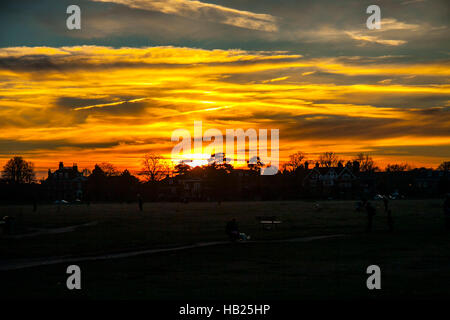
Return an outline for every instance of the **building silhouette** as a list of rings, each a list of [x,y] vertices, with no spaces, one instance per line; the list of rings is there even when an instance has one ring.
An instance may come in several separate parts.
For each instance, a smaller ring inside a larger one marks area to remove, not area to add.
[[[62,200],[73,201],[78,199],[82,201],[83,197],[87,178],[83,176],[82,172],[78,171],[78,167],[77,164],[73,164],[73,166],[69,167],[64,167],[63,162],[59,162],[59,168],[53,173],[50,168],[48,171],[48,176],[44,183],[47,190],[48,194],[50,200]]]

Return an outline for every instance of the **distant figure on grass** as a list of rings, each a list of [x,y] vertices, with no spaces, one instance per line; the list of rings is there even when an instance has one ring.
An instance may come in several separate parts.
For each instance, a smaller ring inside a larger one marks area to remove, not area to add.
[[[237,220],[233,218],[232,220],[227,223],[226,228],[226,233],[229,237],[231,241],[235,241],[239,239],[239,234],[238,225],[236,221]]]
[[[389,210],[389,198],[386,196],[384,196],[383,199],[384,206],[384,210],[387,215],[387,221],[388,229],[391,233],[393,230],[393,221],[392,212],[390,208]]]
[[[140,212],[141,211],[143,211],[143,202],[142,198],[140,194],[137,195],[139,207]]]
[[[8,216],[4,216],[3,219],[4,225],[4,229],[6,234],[11,235],[15,233],[15,218],[13,217]]]
[[[242,241],[250,240],[250,236],[249,236],[244,233],[240,233],[239,230],[238,225],[236,221],[237,220],[233,218],[232,220],[227,223],[226,228],[226,232],[232,242],[239,240]]]
[[[370,202],[366,202],[365,207],[367,214],[367,218],[368,220],[367,225],[366,232],[370,232],[372,231],[373,217],[376,213],[376,209]]]
[[[389,200],[387,196],[384,196],[383,198],[384,208],[386,213],[388,212],[389,208]]]
[[[445,222],[445,226],[448,231],[450,231],[450,194],[447,194],[443,206],[444,216]]]

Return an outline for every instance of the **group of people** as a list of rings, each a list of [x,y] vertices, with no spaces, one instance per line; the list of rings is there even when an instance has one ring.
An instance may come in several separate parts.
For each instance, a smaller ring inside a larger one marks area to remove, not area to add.
[[[240,232],[237,221],[234,218],[226,224],[226,233],[232,242],[240,240],[242,241],[249,240],[250,236],[244,235],[246,234]],[[365,199],[363,199],[362,202],[358,203],[358,210],[365,210],[367,217],[367,221],[366,232],[371,232],[373,227],[373,218],[376,214],[376,207],[372,203]],[[391,209],[389,206],[389,198],[385,196],[383,198],[384,212],[386,215],[386,220],[389,232],[392,232],[394,229],[394,222]],[[443,205],[445,224],[446,229],[450,231],[450,194],[447,194],[446,198]]]
[[[367,221],[366,232],[371,232],[372,230],[373,222],[373,218],[376,214],[376,207],[370,202],[366,199],[363,199],[359,207],[360,211],[362,209],[366,211],[367,217]],[[387,223],[388,229],[391,233],[392,232],[394,228],[394,223],[391,209],[389,207],[389,199],[385,196],[383,197],[384,211],[385,212],[387,219]]]
[[[364,198],[361,204],[360,202],[359,209],[364,209],[367,214],[367,223],[366,232],[372,232],[373,218],[376,214],[376,210],[375,206],[365,199]],[[391,233],[394,228],[394,223],[392,213],[392,211],[389,206],[389,201],[388,197],[384,196],[383,198],[384,210],[387,220],[388,229]],[[446,230],[450,230],[450,194],[447,194],[443,206],[444,217],[445,223]]]

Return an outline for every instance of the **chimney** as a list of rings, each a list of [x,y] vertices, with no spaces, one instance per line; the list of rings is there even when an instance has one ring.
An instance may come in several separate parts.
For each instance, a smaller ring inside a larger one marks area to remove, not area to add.
[[[78,172],[78,168],[77,163],[74,163],[73,166],[73,171]]]
[[[61,171],[64,167],[63,162],[59,162],[59,168]]]

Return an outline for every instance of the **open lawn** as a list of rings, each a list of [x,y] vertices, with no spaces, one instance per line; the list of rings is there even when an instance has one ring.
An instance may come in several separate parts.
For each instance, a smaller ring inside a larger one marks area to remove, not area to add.
[[[394,215],[395,231],[389,234],[381,202],[374,202],[378,208],[372,234],[365,234],[365,213],[355,211],[355,201],[321,201],[317,209],[314,202],[223,202],[220,206],[216,203],[145,203],[143,212],[139,212],[136,204],[103,204],[56,206],[41,206],[33,213],[31,207],[18,206],[0,207],[0,215],[16,216],[18,232],[30,233],[36,228],[41,230],[91,223],[62,233],[44,234],[20,238],[0,238],[0,267],[15,261],[60,256],[87,256],[143,249],[170,247],[201,242],[227,240],[224,231],[225,223],[234,217],[238,220],[241,231],[251,235],[253,241],[246,243],[228,243],[207,247],[165,252],[118,259],[79,262],[82,272],[82,290],[70,291],[65,287],[67,263],[0,272],[0,296],[13,298],[36,297],[121,299],[138,298],[162,300],[225,299],[287,299],[418,298],[423,299],[450,298],[450,234],[443,229],[443,217],[440,200],[397,200],[390,203]],[[372,264],[380,265],[382,273],[382,290],[369,291],[366,287],[366,267]],[[277,228],[263,231],[255,217],[263,215],[277,215],[283,222]],[[270,242],[270,240],[342,234],[346,236],[305,242]]]

